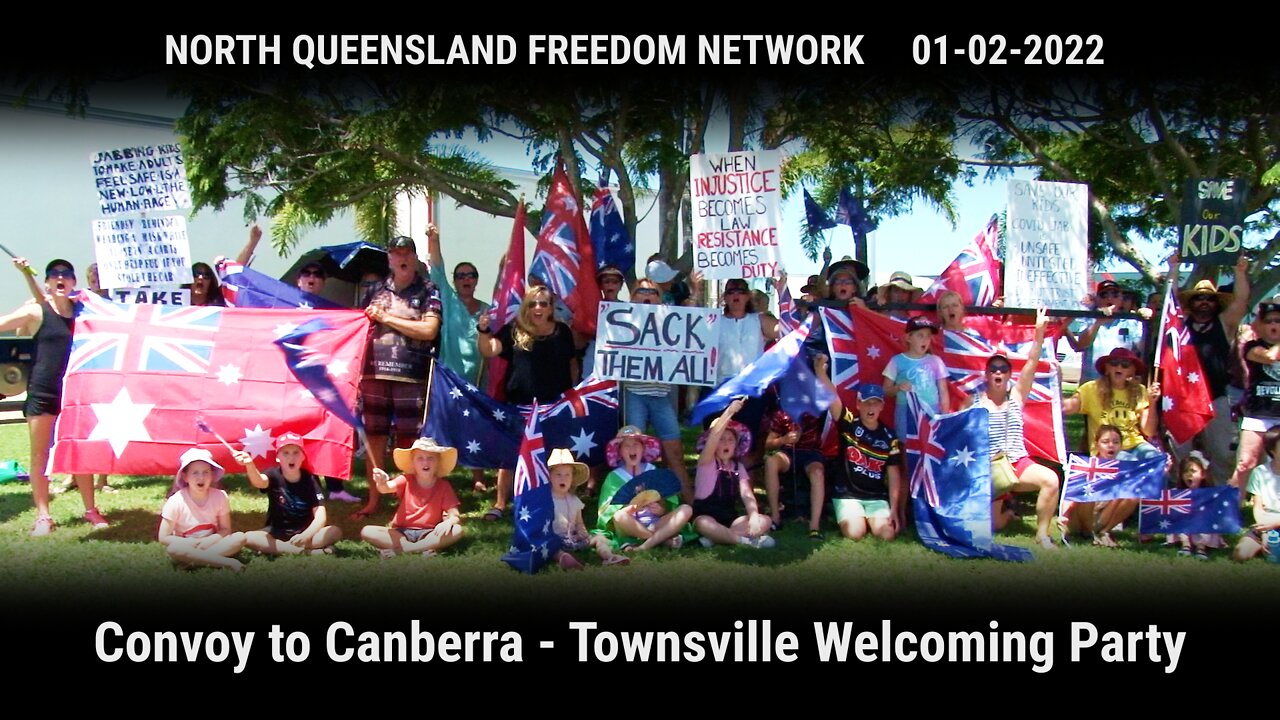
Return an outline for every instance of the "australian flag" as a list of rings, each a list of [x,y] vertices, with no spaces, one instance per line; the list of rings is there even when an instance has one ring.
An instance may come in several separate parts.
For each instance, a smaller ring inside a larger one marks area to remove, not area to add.
[[[926,547],[954,558],[992,558],[1009,561],[1028,561],[1033,557],[1029,550],[994,543],[992,534],[991,489],[988,435],[988,411],[981,407],[933,417],[921,406],[913,392],[906,396],[909,409],[907,427],[900,430],[907,453],[907,468],[918,536]]]
[[[355,413],[353,408],[344,400],[329,372],[333,360],[317,350],[306,346],[305,342],[312,333],[330,330],[331,326],[322,318],[315,318],[307,321],[276,339],[275,344],[285,353],[286,363],[292,373],[322,406],[341,420],[363,434],[364,430],[362,421]]]
[[[1066,473],[1063,492],[1063,501],[1086,502],[1096,502],[1118,499],[1161,498],[1164,487],[1164,475],[1167,457],[1161,454],[1142,460],[1125,461],[1070,454],[1064,469]]]
[[[341,305],[317,295],[311,294],[236,262],[221,258],[214,263],[222,284],[223,296],[229,306],[240,307],[279,309],[295,308],[310,309],[346,309]]]
[[[521,413],[517,407],[494,400],[441,363],[435,362],[431,376],[427,416],[421,431],[422,436],[431,437],[441,444],[457,448],[460,465],[475,468],[515,468],[520,443],[521,427]]]
[[[809,233],[815,235],[826,229],[833,228],[838,224],[829,218],[824,210],[812,197],[807,189],[803,189],[803,196],[806,215],[806,221]]]
[[[540,416],[536,403],[524,426],[515,470],[513,499],[514,527],[511,545],[502,560],[519,571],[531,574],[542,568],[560,550],[561,540],[552,530],[554,510],[546,464],[546,447],[540,427]]]
[[[1158,499],[1142,499],[1140,507],[1139,532],[1145,534],[1206,533],[1235,533],[1241,531],[1241,522],[1239,512],[1239,489],[1232,487],[1206,487],[1208,488],[1164,490]]]
[[[602,185],[595,194],[591,210],[589,231],[598,267],[608,264],[616,266],[625,273],[631,273],[635,266],[635,247],[629,235],[621,213],[611,191],[607,185]]]
[[[617,383],[612,380],[603,380],[592,376],[565,392],[555,403],[541,407],[542,431],[550,448],[570,448],[576,460],[590,466],[604,464],[606,443],[615,436],[619,426],[619,407]]]
[[[804,372],[796,367],[807,362],[802,356],[801,349],[811,330],[812,322],[811,318],[796,330],[784,337],[737,375],[725,381],[695,406],[691,412],[691,422],[695,424],[702,422],[708,416],[717,414],[726,408],[735,397],[742,396],[758,398],[772,385],[791,373]],[[797,419],[804,410],[818,416],[824,412],[831,401],[815,391],[808,408],[793,405],[787,412],[797,411],[792,416]]]

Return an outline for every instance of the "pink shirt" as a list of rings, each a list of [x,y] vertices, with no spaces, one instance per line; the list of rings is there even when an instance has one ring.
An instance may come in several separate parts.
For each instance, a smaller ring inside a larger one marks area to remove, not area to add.
[[[161,516],[172,524],[174,533],[182,537],[204,537],[218,532],[218,516],[224,512],[229,514],[229,497],[223,489],[211,488],[203,504],[198,503],[190,494],[189,488],[184,487],[168,499],[162,509]]]

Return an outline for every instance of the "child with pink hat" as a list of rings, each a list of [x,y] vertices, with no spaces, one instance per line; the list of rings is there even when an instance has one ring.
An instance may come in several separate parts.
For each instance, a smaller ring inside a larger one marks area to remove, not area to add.
[[[756,548],[774,547],[777,543],[767,534],[771,524],[769,516],[760,513],[748,472],[741,460],[751,449],[751,434],[748,428],[732,418],[743,406],[743,398],[738,398],[717,418],[698,440],[699,458],[695,483],[694,524],[704,546],[709,547],[714,544],[745,545]],[[737,503],[739,498],[746,514],[738,514]]]
[[[234,556],[239,553],[245,542],[244,533],[231,533],[229,498],[220,483],[225,471],[205,448],[192,448],[183,453],[171,490],[162,510],[157,539],[166,549],[167,555],[176,563],[194,566],[222,567],[238,571],[244,567]]]
[[[644,433],[639,427],[627,425],[606,445],[606,461],[614,468],[605,479],[601,488],[598,512],[597,527],[594,532],[625,552],[648,550],[663,544],[672,548],[680,548],[685,539],[682,535],[692,515],[692,508],[681,503],[677,493],[663,499],[666,513],[644,524],[635,515],[640,508],[627,503],[615,502],[614,495],[633,478],[656,468],[652,463],[661,455],[661,447],[657,439]]]

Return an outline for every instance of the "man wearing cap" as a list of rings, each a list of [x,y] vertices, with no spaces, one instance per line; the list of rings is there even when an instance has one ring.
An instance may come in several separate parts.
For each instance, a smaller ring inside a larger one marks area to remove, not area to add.
[[[607,264],[600,267],[596,274],[597,283],[600,289],[603,301],[612,302],[619,302],[619,293],[625,283],[625,277],[621,269],[611,264]],[[582,362],[582,377],[586,378],[591,376],[594,368],[594,355],[596,347],[596,339],[591,337],[585,347]]]
[[[1065,334],[1071,347],[1082,354],[1080,383],[1098,379],[1100,375],[1093,360],[1109,355],[1114,349],[1125,348],[1142,355],[1145,325],[1142,321],[1132,318],[1111,318],[1112,313],[1122,312],[1125,291],[1115,280],[1105,279],[1097,284],[1095,292],[1096,309],[1107,316],[1096,318],[1092,325],[1077,337],[1069,329]],[[1139,312],[1145,320],[1151,318],[1151,311],[1143,307]]]
[[[1234,356],[1232,345],[1248,307],[1250,288],[1247,260],[1242,253],[1234,269],[1234,293],[1221,293],[1209,279],[1199,281],[1190,289],[1179,292],[1179,300],[1184,312],[1191,345],[1196,348],[1212,399],[1214,417],[1198,437],[1210,461],[1209,471],[1216,485],[1225,485],[1231,477],[1236,462],[1231,447],[1236,435],[1228,392],[1230,385],[1230,364]],[[1177,287],[1179,254],[1175,253],[1170,260],[1169,281]],[[1194,439],[1175,450],[1181,458],[1190,452]]]
[[[384,281],[371,288],[361,303],[373,325],[361,386],[363,417],[372,456],[368,460],[376,467],[383,467],[386,442],[394,421],[397,448],[409,448],[418,436],[422,417],[426,381],[431,360],[437,356],[439,331],[442,321],[442,305],[437,287],[418,272],[418,260],[415,241],[405,235],[392,238],[388,246],[389,275]],[[370,492],[365,506],[352,517],[365,517],[378,509],[378,492]]]

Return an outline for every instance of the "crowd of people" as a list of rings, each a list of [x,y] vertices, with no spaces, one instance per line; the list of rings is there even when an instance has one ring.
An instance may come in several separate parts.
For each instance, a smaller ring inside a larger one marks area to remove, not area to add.
[[[809,538],[823,540],[829,512],[843,538],[893,540],[911,524],[901,438],[909,394],[931,414],[955,411],[947,369],[932,349],[938,333],[978,334],[959,293],[938,296],[935,316],[903,308],[923,293],[908,274],[896,271],[885,285],[868,289],[868,267],[846,257],[807,278],[793,320],[822,308],[842,312],[865,308],[903,322],[904,346],[887,362],[882,380],[842,393],[832,382],[825,347],[807,355],[814,375],[832,398],[824,416],[789,416],[774,396],[734,400],[702,431],[692,472],[686,465],[680,417],[686,403],[679,387],[655,382],[624,382],[620,386],[623,426],[607,446],[607,468],[588,468],[563,448],[549,448],[548,468],[562,548],[555,561],[568,570],[584,566],[576,552],[590,548],[604,565],[625,565],[636,552],[691,543],[774,547],[774,534],[791,516],[807,525]],[[1269,552],[1260,534],[1280,527],[1280,304],[1264,301],[1249,324],[1247,264],[1241,259],[1230,294],[1203,279],[1179,294],[1211,394],[1215,419],[1195,440],[1176,447],[1160,433],[1160,384],[1146,375],[1152,337],[1144,320],[1159,308],[1138,308],[1141,299],[1110,280],[1099,283],[1089,305],[1099,313],[1074,331],[1040,310],[1020,373],[1005,353],[988,357],[980,389],[962,402],[988,411],[993,527],[999,531],[1016,515],[1016,493],[1032,494],[1036,545],[1051,551],[1063,533],[1080,532],[1104,548],[1118,545],[1112,533],[1135,513],[1135,499],[1076,505],[1060,512],[1061,469],[1030,454],[1024,441],[1024,406],[1051,330],[1085,355],[1081,386],[1061,402],[1064,413],[1085,415],[1089,452],[1101,458],[1140,459],[1168,453],[1171,486],[1232,485],[1252,496],[1254,523],[1235,546],[1238,560]],[[521,404],[558,397],[590,372],[595,339],[574,332],[563,301],[534,276],[512,323],[495,328],[487,304],[475,296],[481,275],[474,263],[460,262],[447,272],[436,227],[428,228],[425,275],[415,240],[396,236],[387,247],[388,272],[364,279],[359,302],[372,327],[360,388],[361,410],[368,437],[368,492],[355,520],[379,514],[381,495],[396,495],[397,507],[389,524],[365,526],[359,536],[385,555],[440,552],[463,538],[459,500],[448,478],[458,464],[458,451],[420,435],[430,364],[438,361],[480,388],[499,357],[506,402]],[[205,450],[194,447],[182,455],[157,536],[176,563],[237,568],[242,547],[269,554],[330,553],[342,533],[330,523],[325,501],[361,502],[341,480],[317,478],[305,468],[306,440],[288,432],[275,440],[276,466],[261,471],[246,451],[234,455],[251,485],[268,496],[267,527],[245,532],[233,531],[221,480],[226,470]],[[33,336],[35,349],[26,405],[37,538],[54,531],[46,468],[74,326],[77,283],[74,266],[64,260],[50,261],[40,285],[25,260],[17,259],[34,299],[0,319],[0,329]],[[716,376],[720,384],[738,375],[779,339],[784,327],[741,278],[724,282]],[[601,266],[596,273],[602,299],[651,304],[695,304],[703,283],[654,256],[634,281],[630,268]],[[620,500],[617,491],[662,461],[680,487],[664,497],[651,489]],[[217,276],[207,264],[195,263],[190,293],[192,304],[224,305]],[[511,500],[512,472],[499,470],[485,521],[502,521]],[[1167,540],[1185,554],[1200,557],[1228,545],[1220,536],[1174,536]],[[84,519],[98,528],[109,523],[95,505],[95,477],[74,476],[85,506]],[[323,265],[308,262],[297,272],[297,288],[318,295],[328,280]],[[580,492],[596,498],[596,524],[588,528]],[[240,261],[248,263],[262,231],[254,227]],[[473,468],[470,481],[475,491],[489,491],[484,472]],[[897,400],[895,417],[881,417],[888,397]],[[1178,283],[1176,255],[1170,263],[1170,281]],[[398,477],[385,472],[388,449]],[[91,291],[100,292],[91,267]]]

